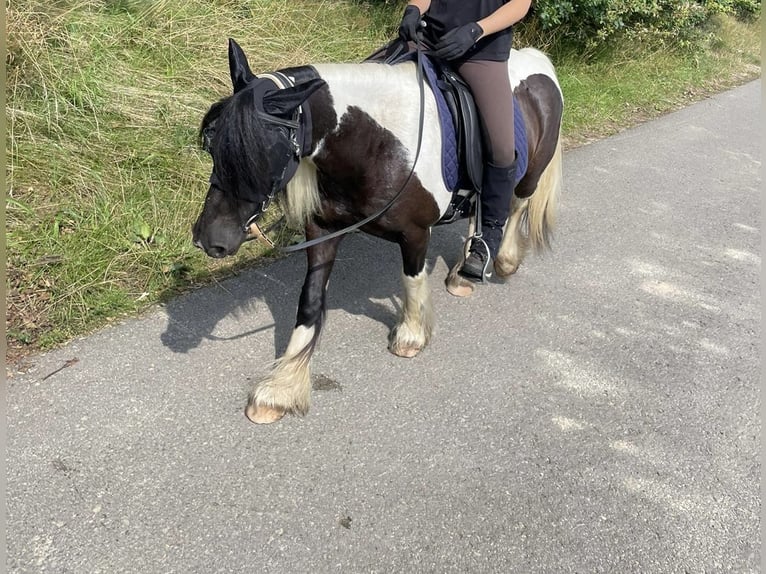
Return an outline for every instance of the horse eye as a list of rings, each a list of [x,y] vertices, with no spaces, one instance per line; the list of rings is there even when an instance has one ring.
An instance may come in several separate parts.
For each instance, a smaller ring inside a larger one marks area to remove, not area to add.
[[[202,130],[202,138],[201,144],[204,151],[211,153],[211,146],[212,140],[215,134],[215,126],[216,120],[214,120]]]
[[[211,143],[213,134],[213,130],[209,128],[204,128],[202,136],[202,149],[207,152],[211,154]]]

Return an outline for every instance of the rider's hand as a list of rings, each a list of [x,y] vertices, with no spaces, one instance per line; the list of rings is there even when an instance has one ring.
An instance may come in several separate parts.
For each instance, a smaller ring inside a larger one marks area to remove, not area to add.
[[[417,42],[417,31],[421,23],[421,13],[417,6],[412,5],[408,5],[405,10],[399,29],[399,36],[404,40]]]
[[[480,25],[474,22],[462,26],[454,29],[444,34],[434,48],[433,55],[439,59],[448,60],[456,59],[466,53],[484,33]]]

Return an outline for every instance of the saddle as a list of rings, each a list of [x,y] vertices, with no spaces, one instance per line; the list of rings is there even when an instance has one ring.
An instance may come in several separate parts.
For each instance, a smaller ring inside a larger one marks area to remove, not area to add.
[[[443,135],[442,172],[445,185],[453,194],[450,207],[436,225],[449,223],[470,216],[475,194],[481,191],[484,161],[484,146],[481,122],[470,87],[452,68],[421,53],[423,72],[436,100]],[[368,57],[365,61],[386,63],[391,65],[417,59],[417,53],[403,39],[397,38]],[[518,106],[514,106],[517,158],[516,185],[526,172],[527,160],[527,145],[525,125]]]

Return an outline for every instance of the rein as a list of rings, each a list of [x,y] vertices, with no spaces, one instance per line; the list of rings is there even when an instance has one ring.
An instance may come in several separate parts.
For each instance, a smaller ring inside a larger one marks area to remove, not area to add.
[[[377,219],[387,212],[399,198],[405,190],[413,176],[421,151],[424,124],[425,106],[424,76],[423,71],[421,43],[420,39],[416,44],[417,79],[419,85],[420,107],[418,134],[418,141],[415,156],[412,167],[406,179],[399,190],[389,202],[376,213],[360,221],[349,226],[314,239],[290,246],[277,248],[284,253],[289,253],[309,248],[326,241],[352,232]],[[277,190],[273,189],[271,195],[264,201],[265,207],[251,217],[245,225],[245,232],[249,233],[252,226],[256,227],[258,233],[248,239],[255,239],[262,236],[273,247],[274,243],[268,239],[255,221],[268,207],[268,203],[276,194]],[[291,138],[297,142],[296,131],[294,128],[291,132]],[[272,122],[279,119],[270,116],[265,120]],[[284,178],[284,171],[279,181]],[[284,122],[287,120],[278,120]]]

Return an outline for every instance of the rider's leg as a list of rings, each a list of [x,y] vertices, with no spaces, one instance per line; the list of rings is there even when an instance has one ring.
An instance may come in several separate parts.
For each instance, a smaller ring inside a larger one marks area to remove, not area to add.
[[[473,240],[468,258],[459,273],[471,278],[481,279],[485,262],[496,257],[503,235],[503,228],[509,215],[516,171],[513,100],[507,61],[468,60],[459,66],[458,71],[471,88],[483,125],[485,141],[485,163],[481,197],[481,216],[482,238],[489,249],[488,254],[482,242]]]

